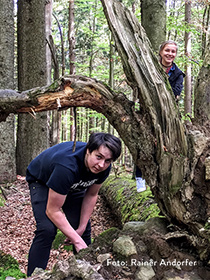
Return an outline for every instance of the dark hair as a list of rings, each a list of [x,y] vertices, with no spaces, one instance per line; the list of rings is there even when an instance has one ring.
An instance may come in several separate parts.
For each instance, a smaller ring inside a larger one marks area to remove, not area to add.
[[[110,149],[112,153],[112,158],[114,162],[120,155],[121,153],[121,140],[113,135],[108,133],[104,133],[100,132],[101,133],[92,133],[87,144],[86,149],[88,149],[91,154],[93,151],[98,149],[101,145],[106,147]]]

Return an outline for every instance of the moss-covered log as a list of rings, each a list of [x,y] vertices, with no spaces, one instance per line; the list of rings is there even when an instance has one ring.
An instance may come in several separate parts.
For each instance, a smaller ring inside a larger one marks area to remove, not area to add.
[[[101,188],[100,193],[104,198],[122,225],[129,221],[145,221],[150,218],[158,216],[160,213],[160,211],[149,187],[144,192],[138,193],[136,189],[136,180],[130,179],[123,177],[117,178],[111,175],[105,182]]]

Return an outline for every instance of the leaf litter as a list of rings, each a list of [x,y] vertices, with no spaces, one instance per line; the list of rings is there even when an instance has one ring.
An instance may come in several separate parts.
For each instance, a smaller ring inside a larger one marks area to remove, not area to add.
[[[34,232],[36,228],[30,200],[30,195],[28,185],[23,176],[17,176],[17,180],[11,184],[1,185],[7,198],[4,206],[0,207],[0,248],[4,253],[9,254],[17,260],[20,268],[23,273],[26,273],[27,269],[27,263],[28,253],[34,236]],[[106,203],[103,198],[99,195],[94,211],[91,217],[92,231],[92,238],[94,238],[107,229],[111,227],[119,225],[115,217]],[[60,244],[59,249],[51,249],[47,270],[51,270],[57,261],[68,259],[69,256],[73,254],[71,251],[67,251],[64,249],[64,245]]]

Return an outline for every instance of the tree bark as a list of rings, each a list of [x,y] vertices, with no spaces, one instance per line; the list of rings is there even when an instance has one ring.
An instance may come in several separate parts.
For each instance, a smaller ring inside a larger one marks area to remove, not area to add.
[[[70,70],[70,74],[74,74],[76,73],[75,66],[76,57],[75,56],[75,29],[74,25],[75,20],[74,13],[74,0],[69,0],[69,32],[68,36],[69,42],[69,54]]]
[[[18,29],[18,89],[21,91],[28,89],[32,87],[45,85],[47,83],[46,66],[46,49],[45,16],[45,5],[46,1],[40,0],[33,1],[19,0],[18,3],[18,23],[17,21]],[[42,114],[37,114],[36,119],[30,118],[26,115],[18,115],[17,143],[16,156],[17,170],[18,175],[25,175],[26,169],[32,159],[49,146],[48,123],[47,112],[40,113]]]
[[[13,0],[1,0],[0,19],[1,32],[0,37],[0,61],[1,65],[0,78],[0,88],[14,88],[14,20],[13,11],[14,13]],[[13,113],[8,117],[6,122],[0,124],[0,183],[7,181],[11,182],[15,180],[16,176],[16,171],[15,148],[15,119]]]
[[[159,49],[159,47],[166,39],[166,0],[141,0],[141,21],[142,25],[145,30],[154,50],[158,53]]]
[[[192,85],[191,76],[191,64],[189,60],[191,51],[191,32],[189,31],[190,32],[185,31],[185,51],[186,59],[185,68],[185,72],[186,76],[185,77],[184,94],[185,98],[183,99],[185,100],[184,105],[184,111],[185,115],[187,115],[191,116],[192,114],[192,88],[191,83]],[[185,3],[185,21],[186,29],[191,23],[191,2],[187,3]],[[189,122],[188,118],[185,122]]]
[[[210,111],[210,51],[209,53],[210,45],[210,35],[209,38],[207,46],[203,64],[199,74],[196,82],[194,92],[195,90],[195,94],[194,113],[196,122],[200,125],[205,126],[209,129]]]
[[[49,87],[34,89],[18,94],[13,92],[13,96],[4,91],[0,91],[0,110],[2,118],[10,112],[28,112],[32,114],[37,111],[66,108],[70,106],[89,107],[105,115],[109,121],[116,129],[133,156],[134,161],[141,170],[149,185],[162,212],[171,223],[189,232],[189,236],[201,259],[206,261],[209,257],[210,247],[209,239],[210,189],[210,181],[205,172],[209,168],[207,160],[210,156],[210,145],[209,130],[193,126],[186,128],[181,121],[173,93],[168,85],[168,79],[158,62],[150,47],[149,42],[144,31],[133,14],[118,1],[112,0],[101,0],[111,30],[124,67],[128,82],[138,95],[139,104],[135,104],[122,93],[117,93],[102,83],[90,78],[78,76],[70,76],[62,78]],[[202,98],[207,98],[209,92],[207,87]],[[209,74],[209,68],[207,64],[206,73]],[[205,123],[209,123],[208,115]],[[209,102],[206,107],[209,111]]]

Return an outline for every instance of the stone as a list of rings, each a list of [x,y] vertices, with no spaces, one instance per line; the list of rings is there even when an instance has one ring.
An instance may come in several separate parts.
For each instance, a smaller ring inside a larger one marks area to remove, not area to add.
[[[148,280],[152,279],[155,275],[155,273],[152,267],[150,266],[142,266],[137,272],[135,276],[135,280]]]
[[[210,157],[207,157],[205,160],[205,180],[210,180]]]
[[[135,246],[131,238],[132,237],[126,236],[120,236],[113,244],[113,251],[122,255],[123,256],[127,257],[132,255],[137,254],[137,251]]]
[[[142,227],[145,223],[146,222],[136,221],[133,221],[125,223],[123,227],[123,231],[127,231],[138,232]]]
[[[111,254],[109,253],[105,253],[107,254],[101,254],[97,257],[97,261],[100,263],[102,263],[111,257]]]

